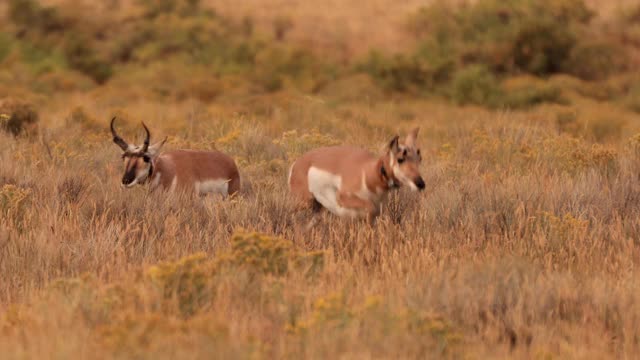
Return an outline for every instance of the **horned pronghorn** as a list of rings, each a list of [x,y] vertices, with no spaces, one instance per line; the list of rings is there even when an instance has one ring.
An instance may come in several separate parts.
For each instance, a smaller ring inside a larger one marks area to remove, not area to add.
[[[349,146],[338,146],[319,148],[306,153],[294,162],[290,169],[288,183],[293,196],[304,206],[309,206],[317,213],[322,207],[339,216],[355,218],[367,216],[372,222],[379,213],[381,203],[390,189],[404,185],[408,186],[413,190],[422,190],[426,187],[418,169],[422,156],[416,145],[416,140],[419,129],[415,128],[407,136],[401,145],[398,135],[390,141],[384,154],[377,157],[365,150]]]
[[[240,186],[239,172],[233,159],[227,155],[217,151],[183,150],[174,150],[160,154],[160,150],[167,139],[150,146],[150,131],[143,122],[142,125],[146,133],[146,137],[142,146],[130,145],[117,134],[114,127],[115,117],[111,121],[111,129],[113,140],[123,151],[122,157],[125,170],[122,180],[122,186],[129,188],[137,184],[150,184],[152,190],[160,186],[171,191],[191,191],[201,195],[209,193],[220,194],[224,196],[231,195],[237,192]]]

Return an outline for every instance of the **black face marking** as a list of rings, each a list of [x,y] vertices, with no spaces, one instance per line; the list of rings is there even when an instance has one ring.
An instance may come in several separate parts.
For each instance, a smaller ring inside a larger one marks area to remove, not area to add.
[[[126,185],[130,184],[135,180],[136,176],[136,167],[135,165],[133,166],[127,170],[123,176],[122,180],[122,184]]]
[[[151,163],[151,158],[149,154],[145,153],[136,152],[136,153],[129,152],[125,152],[122,156],[123,160],[127,160],[125,164],[125,173],[122,178],[122,184],[127,185],[131,184],[137,178],[138,174],[138,168],[140,164],[138,163],[138,159],[142,158],[145,163],[149,164],[149,171],[148,176],[152,176],[151,175],[153,171],[153,166]]]

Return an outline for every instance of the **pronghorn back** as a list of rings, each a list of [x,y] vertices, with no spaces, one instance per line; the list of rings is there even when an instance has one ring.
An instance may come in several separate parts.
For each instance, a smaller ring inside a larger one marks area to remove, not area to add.
[[[159,184],[168,189],[193,190],[199,193],[214,192],[225,193],[230,195],[236,193],[240,187],[240,177],[236,164],[230,156],[218,151],[184,150],[173,150],[159,155],[155,163]],[[154,183],[155,177],[153,175],[150,183]]]

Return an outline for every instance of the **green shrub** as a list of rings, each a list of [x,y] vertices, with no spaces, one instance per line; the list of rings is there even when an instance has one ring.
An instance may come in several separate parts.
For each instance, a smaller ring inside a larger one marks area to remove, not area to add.
[[[457,103],[488,106],[525,107],[544,102],[562,102],[560,89],[549,86],[520,88],[509,92],[502,91],[499,84],[503,78],[524,73],[540,76],[544,76],[564,71],[571,66],[577,75],[587,77],[591,74],[603,72],[607,62],[601,59],[582,62],[581,67],[572,67],[573,60],[593,48],[582,43],[589,22],[593,15],[582,0],[541,1],[527,0],[481,0],[464,6],[438,1],[421,9],[409,18],[408,27],[418,40],[418,44],[412,52],[393,56],[386,56],[374,51],[357,69],[367,73],[385,88],[394,91],[439,93],[438,88],[449,87],[449,96]]]
[[[504,93],[499,105],[509,108],[526,108],[543,103],[550,103],[567,104],[568,102],[562,95],[561,89],[557,86],[548,83],[543,80],[538,80],[525,78],[523,79],[513,79],[510,84],[508,82],[502,86]]]
[[[24,29],[28,32],[37,31],[44,33],[63,30],[66,24],[55,7],[42,7],[37,0],[10,0],[8,10],[8,18],[16,25]]]
[[[12,40],[7,33],[0,32],[0,63],[2,63],[7,57],[10,53],[13,45],[13,41]]]
[[[503,94],[499,85],[498,81],[490,70],[485,65],[471,65],[455,74],[452,82],[451,93],[452,100],[461,105],[470,104],[482,105],[492,107],[497,106]]]
[[[606,78],[611,74],[625,70],[627,55],[624,48],[603,40],[589,41],[585,40],[572,48],[568,58],[563,65],[565,72],[586,80],[601,80]]]
[[[144,8],[146,16],[151,18],[159,16],[163,14],[172,13],[177,13],[181,15],[191,15],[200,11],[200,0],[137,0]]]
[[[499,79],[484,65],[471,65],[457,72],[452,81],[450,96],[453,101],[461,105],[471,104],[494,108],[510,108],[517,109],[528,108],[543,103],[556,103],[565,104],[566,100],[562,96],[562,92],[558,87],[547,84],[543,81],[535,81],[532,77],[500,83]]]
[[[416,92],[433,89],[438,85],[444,84],[449,78],[454,66],[453,62],[449,58],[440,56],[436,52],[440,49],[424,44],[415,55],[398,54],[390,57],[376,51],[372,51],[364,62],[357,67],[359,70],[367,73],[380,84],[383,88],[394,91],[409,92]]]
[[[29,43],[21,43],[20,50],[21,60],[25,63],[32,66],[36,74],[46,73],[47,72],[65,66],[65,61],[64,56],[62,56],[58,53],[44,47]]]
[[[250,73],[254,81],[264,90],[268,92],[272,92],[280,90],[287,84],[293,84],[305,91],[316,92],[333,76],[333,72],[330,66],[323,63],[311,52],[297,47],[281,46],[270,45],[272,46],[260,46],[255,56],[255,61]]]
[[[533,19],[521,24],[513,40],[512,56],[514,65],[520,70],[535,75],[544,75],[558,72],[562,68],[563,64],[567,61],[571,47],[575,40],[574,35],[564,26],[559,26],[554,19]]]
[[[506,1],[492,0],[482,0],[463,6],[439,2],[418,11],[409,21],[409,26],[421,44],[414,53],[418,58],[431,57],[435,54],[446,54],[447,63],[462,67],[472,64],[485,64],[492,72],[516,74],[524,72],[536,75],[546,75],[560,72],[569,60],[573,47],[588,37],[584,35],[592,15],[582,0],[553,1],[549,0],[510,0]],[[424,48],[430,49],[429,53],[424,53]]]
[[[135,35],[131,37],[130,32],[125,32],[116,36],[112,41],[115,45],[111,58],[115,61],[137,63],[165,62],[169,59],[190,65],[205,65],[211,71],[218,74],[235,74],[239,73],[248,74],[255,64],[257,53],[265,48],[265,44],[243,37],[241,25],[230,22],[217,16],[211,12],[203,11],[196,14],[184,16],[174,13],[162,14],[137,24],[134,29]]]
[[[417,46],[409,53],[387,56],[374,52],[358,67],[359,71],[367,73],[383,87],[392,91],[442,93],[439,89],[448,88],[448,97],[460,104],[475,104],[490,107],[524,108],[545,102],[566,103],[560,88],[552,85],[538,84],[506,89],[500,84],[503,80],[524,74],[547,76],[563,72],[588,80],[601,79],[625,69],[628,60],[626,54],[614,45],[599,41],[593,41],[589,27],[593,14],[582,0],[480,0],[462,5],[438,1],[417,11],[409,20],[408,27],[417,39]]]
[[[113,74],[113,70],[109,62],[100,58],[94,49],[88,44],[90,44],[89,40],[79,35],[77,36],[71,36],[67,41],[64,48],[64,53],[70,67],[81,72],[90,77],[99,84],[106,82]]]

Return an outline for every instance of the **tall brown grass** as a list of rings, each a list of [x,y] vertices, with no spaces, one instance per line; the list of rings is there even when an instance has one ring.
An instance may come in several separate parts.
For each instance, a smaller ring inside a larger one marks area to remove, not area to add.
[[[106,128],[88,127],[71,115],[74,103],[83,103],[87,118],[107,119],[114,110],[109,99],[96,100],[81,96],[47,111],[45,138],[29,140],[2,135],[0,179],[0,297],[2,304],[0,351],[10,357],[203,357],[527,357],[633,357],[639,346],[637,273],[639,212],[637,138],[611,137],[605,146],[571,137],[557,128],[553,107],[522,113],[504,113],[418,102],[377,103],[371,106],[354,103],[335,108],[304,96],[266,114],[232,115],[214,105],[129,103],[126,110],[130,119],[146,119],[157,136],[170,135],[170,147],[221,148],[240,160],[245,193],[229,201],[173,197],[140,189],[119,189],[120,160]],[[286,168],[301,145],[290,139],[294,126],[310,148],[329,142],[349,142],[375,149],[390,136],[413,125],[421,125],[427,191],[422,196],[402,190],[392,194],[378,223],[372,227],[327,216],[309,233],[300,230],[310,214],[297,214],[286,198]],[[128,120],[129,139],[138,125]],[[265,233],[249,239],[241,231]]]

